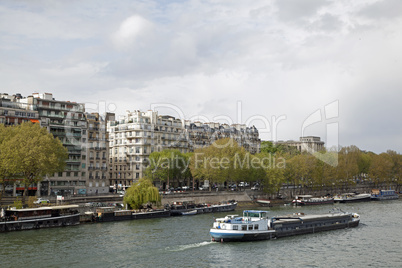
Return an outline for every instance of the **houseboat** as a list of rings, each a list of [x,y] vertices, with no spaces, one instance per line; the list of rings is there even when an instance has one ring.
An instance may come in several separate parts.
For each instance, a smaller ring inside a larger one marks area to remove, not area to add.
[[[371,200],[378,201],[385,200],[389,200],[398,199],[399,197],[399,195],[393,190],[383,190],[373,189],[371,195]]]
[[[56,227],[78,225],[80,222],[80,214],[78,211],[78,205],[66,205],[64,206],[43,207],[35,208],[15,209],[15,208],[3,211],[5,212],[0,222],[0,232],[23,230],[38,229]]]
[[[350,193],[345,193],[334,197],[334,202],[344,203],[357,202],[362,202],[371,201],[371,194],[365,194],[367,193],[362,194]]]
[[[216,219],[210,232],[213,241],[223,242],[232,241],[248,241],[267,240],[277,238],[302,234],[312,233],[358,226],[360,219],[359,214],[345,212],[338,210],[333,210],[326,214],[316,215],[305,215],[302,213],[297,213],[290,215],[272,217],[270,220],[267,216],[268,211],[249,210],[245,210],[242,217],[235,215],[229,215],[224,218]]]
[[[156,210],[152,209],[132,210],[116,210],[116,207],[100,207],[96,209],[96,213],[94,215],[94,221],[101,222],[119,221],[126,220],[146,219],[155,218],[161,218],[170,216],[170,210]]]
[[[186,215],[187,213],[196,211],[195,215],[196,214],[210,213],[221,212],[227,212],[235,210],[237,206],[237,202],[234,201],[234,200],[230,200],[232,201],[229,201],[217,204],[195,204],[193,201],[175,202],[171,205],[166,205],[166,209],[170,210],[171,216],[179,216]]]
[[[292,202],[292,204],[298,206],[313,205],[332,204],[334,203],[334,198],[330,197],[314,197],[311,195],[298,195]]]

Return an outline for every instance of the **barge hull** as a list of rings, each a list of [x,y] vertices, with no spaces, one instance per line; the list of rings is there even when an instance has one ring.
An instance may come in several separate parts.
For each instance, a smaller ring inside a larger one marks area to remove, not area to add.
[[[227,233],[222,233],[210,232],[212,239],[212,241],[221,242],[241,242],[254,241],[269,240],[275,238],[276,238],[275,231],[271,230],[263,233],[239,234]]]
[[[39,229],[48,228],[79,225],[80,214],[75,214],[71,215],[55,217],[44,218],[28,220],[22,220],[12,221],[0,222],[0,232],[27,230]]]

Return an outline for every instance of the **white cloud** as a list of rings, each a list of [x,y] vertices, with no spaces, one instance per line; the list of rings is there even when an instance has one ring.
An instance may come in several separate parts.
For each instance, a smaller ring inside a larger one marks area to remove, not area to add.
[[[117,32],[113,34],[113,40],[115,45],[119,48],[128,49],[136,43],[141,42],[141,38],[152,30],[152,23],[147,20],[139,15],[133,15],[124,20],[121,24]]]

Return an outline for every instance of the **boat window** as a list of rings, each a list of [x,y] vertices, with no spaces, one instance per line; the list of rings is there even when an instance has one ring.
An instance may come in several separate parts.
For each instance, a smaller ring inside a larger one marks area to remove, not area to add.
[[[238,230],[238,225],[233,225],[233,230]]]
[[[253,230],[253,225],[249,225],[248,228],[248,230]]]
[[[257,224],[255,224],[254,227],[255,230],[258,230],[259,229],[259,225]]]
[[[247,225],[242,225],[242,230],[247,230]]]

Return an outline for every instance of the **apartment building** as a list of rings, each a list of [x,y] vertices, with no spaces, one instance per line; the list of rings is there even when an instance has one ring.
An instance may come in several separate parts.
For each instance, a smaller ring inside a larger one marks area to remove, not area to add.
[[[18,101],[22,98],[21,94],[9,95],[6,93],[2,93],[0,96],[0,123],[6,125],[16,125],[20,124],[24,122],[31,122],[38,123],[39,117],[38,111],[35,111],[33,105],[25,103],[21,103]]]
[[[110,174],[110,185],[119,188],[126,188],[143,176],[148,163],[149,155],[155,151],[161,151],[164,149],[177,149],[184,153],[190,150],[189,146],[184,134],[182,121],[171,116],[161,116],[156,112],[152,111],[142,112],[137,110],[132,112],[127,111],[125,116],[118,120],[108,122],[109,144],[109,163],[111,167]]]
[[[212,144],[216,140],[224,138],[231,138],[237,142],[239,146],[243,147],[248,151],[253,154],[260,152],[260,147],[261,141],[259,138],[259,133],[256,126],[248,127],[244,124],[234,124],[230,125],[226,124],[221,124],[213,122],[208,123],[196,122],[192,122],[188,120],[185,120],[185,132],[192,150]]]
[[[258,130],[254,127],[247,127],[243,124],[235,124],[230,126],[226,124],[193,122],[187,120],[183,120],[169,116],[158,115],[158,112],[152,111],[142,112],[137,110],[133,112],[127,111],[125,116],[115,121],[108,121],[109,145],[109,163],[111,167],[110,174],[110,184],[118,188],[126,188],[143,176],[148,163],[148,159],[150,154],[155,151],[161,151],[165,149],[177,149],[184,153],[192,151],[197,148],[210,145],[214,140],[228,137],[232,138],[251,153],[257,153],[260,149],[260,140],[258,134]]]
[[[114,121],[114,114],[107,113],[103,118],[99,113],[85,113],[88,127],[88,139],[86,149],[86,164],[88,169],[87,178],[87,194],[97,194],[109,192],[109,176],[108,163],[109,159],[107,123],[110,120]]]
[[[83,104],[67,101],[59,101],[54,99],[52,93],[34,93],[26,98],[21,98],[18,102],[32,105],[39,115],[39,121],[42,127],[46,127],[48,131],[61,141],[68,150],[68,157],[65,170],[43,180],[38,186],[38,190],[40,189],[41,194],[54,194],[61,195],[82,193],[86,193],[87,181],[86,151],[87,133],[87,122],[84,114],[85,108]]]

